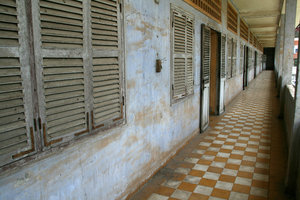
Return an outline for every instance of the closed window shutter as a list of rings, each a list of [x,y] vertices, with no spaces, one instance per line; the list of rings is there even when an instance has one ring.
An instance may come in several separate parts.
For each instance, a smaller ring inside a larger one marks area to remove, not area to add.
[[[244,51],[244,47],[242,43],[240,43],[240,74],[244,73],[243,72],[243,65],[244,65],[243,61]]]
[[[227,77],[228,79],[232,77],[232,39],[229,39],[227,45],[227,50],[228,48],[227,55]]]
[[[93,56],[92,61],[93,69],[92,73],[93,81],[93,101],[92,124],[93,128],[106,127],[115,123],[119,123],[123,121],[123,114],[122,81],[122,72],[121,68],[122,64],[121,28],[120,19],[121,18],[119,2],[115,0],[91,0],[92,42]]]
[[[42,131],[44,147],[47,147],[68,141],[72,138],[89,132],[88,121],[88,116],[86,106],[86,99],[85,92],[86,88],[85,81],[83,54],[83,6],[81,0],[40,0],[39,3],[40,34],[40,38],[35,36],[36,44],[42,44],[36,48],[40,48],[36,55],[38,66],[37,77],[39,89],[39,105],[42,121]]]
[[[31,84],[29,64],[27,36],[28,36],[28,32],[26,19],[24,17],[20,18],[19,16],[25,16],[25,2],[21,1],[9,0],[11,1],[1,1],[0,4],[0,164],[1,166],[36,152],[33,122],[31,88]]]
[[[236,51],[237,47],[236,49],[237,45],[236,47],[237,44],[234,40],[232,43],[232,76],[233,78],[236,74],[237,67],[236,66]]]
[[[193,66],[193,33],[194,27],[193,20],[187,17],[186,38],[187,36],[186,49],[186,79],[187,91],[187,95],[191,94],[193,93],[194,85]]]
[[[173,74],[172,92],[173,100],[179,99],[193,93],[194,80],[193,71],[193,47],[194,23],[193,19],[182,12],[176,11],[178,10],[173,10],[173,18],[172,22],[173,30],[173,40],[172,44],[173,48],[173,70],[172,76]]]
[[[203,85],[210,82],[210,54],[211,36],[210,29],[203,25],[202,26],[202,63],[202,83]]]
[[[225,78],[226,77],[225,62],[225,57],[226,47],[225,49],[226,43],[226,37],[222,35],[221,38],[221,78]]]

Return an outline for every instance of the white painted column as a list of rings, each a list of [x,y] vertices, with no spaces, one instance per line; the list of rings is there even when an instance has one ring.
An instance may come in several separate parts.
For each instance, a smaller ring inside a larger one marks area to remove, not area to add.
[[[296,14],[297,0],[286,0],[285,14],[284,25],[284,32],[283,45],[282,72],[281,77],[282,77],[281,81],[280,96],[280,109],[281,115],[283,114],[284,106],[284,97],[285,87],[286,85],[291,83],[291,79],[293,62],[294,36],[295,37],[294,33],[295,31],[295,24]]]

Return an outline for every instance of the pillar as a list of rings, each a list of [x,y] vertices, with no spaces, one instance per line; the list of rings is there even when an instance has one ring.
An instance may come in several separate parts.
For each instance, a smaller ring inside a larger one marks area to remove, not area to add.
[[[294,35],[295,29],[295,20],[296,16],[297,0],[286,0],[285,14],[284,23],[284,29],[283,48],[282,67],[281,78],[280,99],[280,115],[283,116],[284,106],[284,97],[285,87],[286,85],[291,83],[291,78],[293,62],[294,37],[296,36]]]

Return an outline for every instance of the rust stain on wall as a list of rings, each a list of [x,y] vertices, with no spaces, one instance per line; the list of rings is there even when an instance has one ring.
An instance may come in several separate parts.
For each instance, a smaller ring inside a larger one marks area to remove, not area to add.
[[[128,80],[127,83],[127,87],[128,89],[135,88],[136,84],[135,80]]]

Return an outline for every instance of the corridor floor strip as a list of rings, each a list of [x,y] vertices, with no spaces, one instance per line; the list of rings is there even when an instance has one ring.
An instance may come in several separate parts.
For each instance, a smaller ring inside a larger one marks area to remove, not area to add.
[[[193,144],[189,144],[159,172],[132,197],[132,199],[163,200],[174,200],[178,199],[183,200],[219,200],[224,199],[237,200],[268,199],[269,172],[271,137],[272,111],[272,97],[271,93],[273,85],[272,72],[263,72],[246,91],[241,93],[237,98],[234,105],[230,107],[224,116],[220,117],[208,131],[196,137]]]

